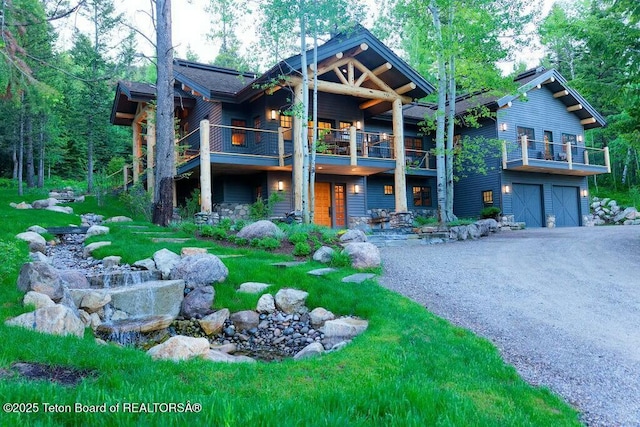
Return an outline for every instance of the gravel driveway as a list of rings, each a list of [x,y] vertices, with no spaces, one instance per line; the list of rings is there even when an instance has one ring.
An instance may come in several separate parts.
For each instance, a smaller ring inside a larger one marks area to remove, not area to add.
[[[493,342],[500,350],[505,360],[516,368],[530,384],[547,386],[581,411],[583,423],[595,426],[640,426],[640,226],[612,227],[533,229],[498,233],[480,240],[434,245],[381,248],[384,270],[380,283],[425,305],[429,310],[457,325],[470,329]]]

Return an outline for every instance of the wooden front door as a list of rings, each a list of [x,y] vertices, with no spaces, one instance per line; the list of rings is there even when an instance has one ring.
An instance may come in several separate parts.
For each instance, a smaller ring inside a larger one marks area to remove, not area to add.
[[[315,224],[332,227],[331,206],[331,184],[323,182],[315,182],[315,197],[314,220]]]
[[[333,214],[336,227],[340,228],[344,228],[346,225],[346,184],[335,184],[334,187],[334,205]]]

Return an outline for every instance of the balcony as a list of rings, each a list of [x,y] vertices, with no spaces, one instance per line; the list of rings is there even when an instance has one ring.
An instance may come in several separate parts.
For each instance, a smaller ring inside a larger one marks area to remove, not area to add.
[[[556,143],[545,141],[528,140],[526,136],[522,136],[518,142],[502,141],[502,165],[504,170],[509,170],[546,173],[579,176],[589,176],[606,173],[610,173],[610,163],[608,147],[603,149],[574,145],[570,143]]]

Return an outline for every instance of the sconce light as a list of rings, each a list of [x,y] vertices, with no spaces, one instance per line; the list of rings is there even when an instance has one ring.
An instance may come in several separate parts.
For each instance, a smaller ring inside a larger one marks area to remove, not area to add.
[[[511,189],[509,185],[505,185],[504,188],[504,192],[505,194],[509,194],[511,193]]]
[[[501,131],[507,131],[508,127],[507,123],[503,123],[505,122],[501,123],[500,127]]]
[[[359,194],[360,192],[360,186],[357,184],[355,184],[353,189],[354,193],[355,194]]]
[[[583,139],[582,135],[578,135],[577,137],[577,141],[580,142],[584,141],[583,140]]]
[[[588,191],[588,189],[582,189],[581,191],[581,195],[583,198],[587,198],[589,194]]]
[[[276,120],[277,116],[277,111],[274,109],[273,108],[270,112],[270,119],[272,120]]]
[[[361,125],[361,121],[356,121],[356,128],[357,130],[361,130],[362,126]]]
[[[282,180],[279,180],[277,184],[277,187],[278,191],[283,191],[284,189],[284,184]]]

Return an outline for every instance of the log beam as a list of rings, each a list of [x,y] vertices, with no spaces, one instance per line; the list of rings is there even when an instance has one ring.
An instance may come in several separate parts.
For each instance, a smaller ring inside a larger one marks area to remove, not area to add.
[[[580,123],[583,125],[592,124],[596,122],[596,119],[592,117],[581,120]]]
[[[125,119],[134,119],[136,114],[132,113],[116,112],[115,116],[116,118]]]
[[[329,82],[320,80],[318,83],[318,90],[324,92],[342,95],[347,95],[370,99],[380,99],[391,102],[394,100],[399,98],[404,103],[410,103],[412,98],[405,96],[374,89],[350,86],[337,83]],[[296,86],[302,83],[302,79],[299,77],[292,77],[291,82]],[[309,82],[309,89],[313,88],[313,82]]]
[[[568,95],[570,93],[566,90],[562,90],[562,91],[557,92],[553,94],[554,99],[555,98],[558,98],[563,97]]]
[[[570,106],[565,109],[569,112],[571,112],[580,110],[584,107],[580,104],[577,104]]]
[[[335,73],[343,84],[348,85],[349,83],[341,71],[338,67],[334,67],[334,69],[333,69]]]
[[[301,132],[302,121],[297,115],[293,115],[293,165],[292,170],[294,205],[294,210],[302,213],[303,169],[303,142]],[[303,94],[302,78],[296,77],[297,80],[294,87],[294,103],[302,102]],[[335,84],[339,86],[344,86],[339,84]]]
[[[156,130],[155,111],[150,110],[148,113],[147,130],[147,167],[146,171],[147,185],[147,191],[152,194],[154,194],[154,189],[155,185],[154,178],[154,164],[155,156],[156,134]]]
[[[201,200],[201,212],[211,213],[212,207],[211,180],[210,140],[210,124],[209,120],[202,120],[200,123],[200,178]]]

